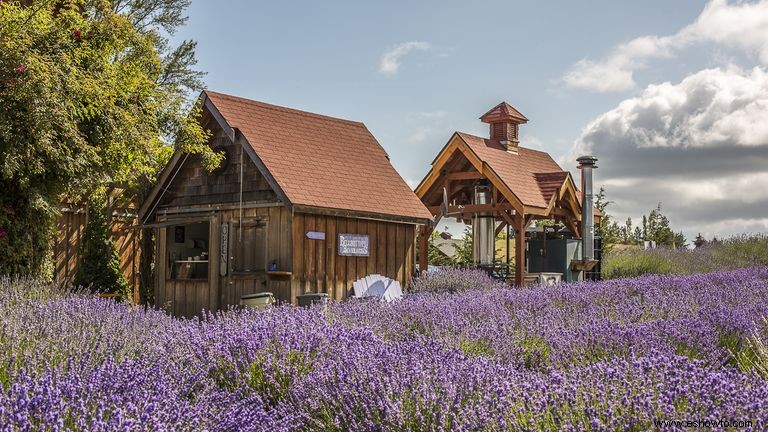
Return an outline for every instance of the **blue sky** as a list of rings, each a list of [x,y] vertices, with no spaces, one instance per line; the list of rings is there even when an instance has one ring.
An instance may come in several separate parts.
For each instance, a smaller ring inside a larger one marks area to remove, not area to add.
[[[718,195],[744,179],[716,169],[705,178],[673,167],[655,173],[655,158],[669,161],[670,151],[683,160],[714,164],[716,147],[768,151],[768,134],[747,138],[731,132],[709,141],[700,134],[722,132],[723,125],[696,123],[700,114],[740,117],[732,110],[709,112],[754,90],[758,92],[749,115],[759,115],[763,100],[761,70],[768,61],[768,35],[768,16],[767,3],[643,1],[634,3],[607,1],[581,2],[436,1],[412,2],[320,2],[194,1],[189,10],[189,22],[175,37],[198,40],[199,68],[207,72],[206,83],[210,89],[276,104],[364,122],[389,153],[393,164],[408,182],[417,183],[428,170],[430,162],[455,129],[485,136],[487,130],[477,118],[499,101],[508,101],[531,120],[521,128],[522,145],[547,150],[567,169],[575,169],[574,154],[592,152],[611,166],[597,171],[597,183],[605,185],[610,197],[616,201],[612,212],[619,218],[638,217],[661,201],[673,223],[691,237],[699,230],[710,236],[743,231],[768,231],[766,196],[744,198],[727,204],[749,207],[750,213],[737,220],[726,215],[704,217],[693,210],[683,197]],[[701,88],[715,88],[696,106],[693,96]],[[638,123],[637,118],[671,118],[675,122]],[[748,171],[758,181],[766,173],[756,168]],[[671,193],[669,183],[686,185]],[[677,94],[677,104],[662,99]],[[696,164],[683,164],[686,170],[696,171]],[[733,83],[741,79],[743,85],[734,90]],[[659,90],[657,86],[665,82],[671,87]],[[712,208],[724,203],[708,202]]]

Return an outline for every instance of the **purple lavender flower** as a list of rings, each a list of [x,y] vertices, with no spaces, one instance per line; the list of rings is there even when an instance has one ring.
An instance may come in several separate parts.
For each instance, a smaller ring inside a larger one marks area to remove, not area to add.
[[[716,418],[751,420],[753,430],[764,430],[768,411],[768,379],[737,367],[733,354],[749,346],[742,342],[768,312],[768,267],[744,270],[689,276],[653,276],[604,282],[517,289],[495,285],[472,287],[465,284],[453,294],[426,290],[393,303],[348,301],[310,309],[285,306],[264,311],[232,311],[202,314],[198,319],[175,319],[160,311],[140,309],[24,279],[0,279],[0,430],[209,430],[213,431],[376,430],[654,430],[654,420]],[[458,271],[455,280],[486,282]],[[450,278],[428,282],[434,286],[451,284]]]

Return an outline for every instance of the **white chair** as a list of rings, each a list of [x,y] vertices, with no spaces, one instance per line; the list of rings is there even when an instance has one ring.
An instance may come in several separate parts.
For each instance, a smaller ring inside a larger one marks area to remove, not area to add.
[[[377,274],[373,274],[353,282],[353,286],[355,294],[355,298],[366,298],[370,297],[377,298],[381,300],[389,302],[403,297],[402,288],[398,281],[387,278]]]

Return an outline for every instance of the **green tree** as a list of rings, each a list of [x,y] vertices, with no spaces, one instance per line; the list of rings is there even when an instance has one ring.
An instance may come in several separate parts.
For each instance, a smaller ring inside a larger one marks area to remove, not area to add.
[[[634,230],[633,239],[634,243],[637,244],[641,244],[643,241],[643,232],[639,226],[636,226]]]
[[[461,241],[456,247],[455,264],[462,266],[471,266],[473,263],[473,250],[472,227],[469,225],[465,227]]]
[[[0,273],[50,274],[50,243],[54,235],[53,225],[60,200],[66,197],[76,200],[108,184],[118,184],[131,188],[150,182],[175,148],[201,155],[207,169],[215,167],[222,158],[206,145],[207,135],[196,120],[200,108],[190,108],[187,92],[200,86],[200,74],[194,71],[194,42],[186,41],[172,48],[167,38],[184,19],[183,12],[190,0],[130,0],[122,1],[74,0],[67,2],[33,2],[29,8],[14,2],[0,2],[0,107],[0,187],[3,191],[0,213],[0,226],[7,234],[1,240]]]
[[[428,245],[429,261],[430,265],[443,266],[449,266],[453,264],[453,260],[451,256],[447,256],[440,251],[436,244],[440,239],[440,234],[436,229],[431,233]],[[447,226],[446,229],[447,232]]]
[[[614,221],[612,216],[608,213],[607,208],[612,202],[607,199],[605,189],[601,187],[599,192],[595,198],[595,207],[601,212],[601,220],[600,224],[596,226],[596,233],[602,240],[602,246],[604,254],[610,251],[614,245],[620,242],[622,238],[621,232],[622,228]]]
[[[646,215],[643,215],[642,222],[642,241],[645,241],[649,240],[648,231],[648,219]]]
[[[661,211],[661,203],[659,203],[656,208],[651,211],[648,216],[648,230],[649,240],[656,242],[657,245],[672,246],[674,242],[675,233],[671,230],[669,220]]]
[[[621,232],[622,238],[622,242],[625,244],[630,244],[634,243],[634,235],[633,226],[632,222],[631,217],[628,217],[624,225]]]
[[[687,240],[682,232],[675,233],[671,227],[670,221],[662,212],[661,202],[648,215],[643,217],[644,231],[645,232],[644,239],[655,242],[659,246],[663,246],[677,248],[683,248],[687,246]]]
[[[682,249],[687,248],[688,244],[687,240],[682,231],[675,233],[673,247],[680,249]]]
[[[81,247],[77,273],[74,281],[75,285],[86,287],[99,292],[120,293],[127,299],[131,298],[129,286],[120,268],[120,260],[113,241],[110,235],[110,220],[106,203],[106,195],[104,191],[99,191],[89,197],[88,208],[88,218]]]
[[[693,243],[696,248],[699,248],[707,244],[707,240],[703,237],[701,233],[698,233]]]

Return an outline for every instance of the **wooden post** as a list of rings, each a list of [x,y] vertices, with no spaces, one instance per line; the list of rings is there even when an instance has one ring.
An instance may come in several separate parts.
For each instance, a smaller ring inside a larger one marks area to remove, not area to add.
[[[429,233],[426,225],[419,225],[419,271],[423,272],[427,271],[428,263],[428,237]]]
[[[515,234],[515,251],[516,255],[515,262],[516,267],[515,270],[515,285],[519,287],[523,286],[525,274],[525,219],[524,214],[516,214],[514,219],[515,225],[514,224]]]

